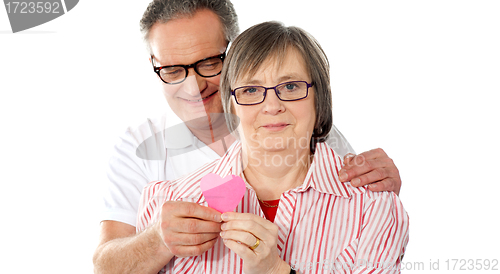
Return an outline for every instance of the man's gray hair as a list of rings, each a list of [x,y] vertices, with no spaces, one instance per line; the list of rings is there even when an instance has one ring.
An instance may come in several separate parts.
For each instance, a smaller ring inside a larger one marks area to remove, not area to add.
[[[149,38],[149,33],[153,25],[157,23],[166,23],[171,20],[180,18],[193,16],[197,11],[205,9],[213,11],[220,19],[225,38],[229,43],[235,39],[239,32],[238,20],[236,12],[232,4],[229,0],[153,0],[148,6],[140,22],[140,29],[147,44],[149,50],[151,51],[148,38]]]

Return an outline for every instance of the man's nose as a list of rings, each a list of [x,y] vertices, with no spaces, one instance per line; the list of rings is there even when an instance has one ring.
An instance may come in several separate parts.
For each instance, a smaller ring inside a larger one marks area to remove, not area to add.
[[[197,97],[201,97],[200,92],[206,88],[207,82],[206,84],[206,79],[202,77],[195,72],[194,68],[190,68],[188,71],[188,75],[183,84],[183,89],[185,93],[191,95],[189,96]]]

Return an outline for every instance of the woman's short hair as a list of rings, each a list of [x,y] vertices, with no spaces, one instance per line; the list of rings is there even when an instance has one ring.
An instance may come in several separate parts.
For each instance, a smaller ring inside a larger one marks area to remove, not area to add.
[[[229,43],[235,39],[239,32],[238,20],[236,12],[232,4],[229,0],[153,0],[148,6],[140,22],[140,29],[149,51],[151,51],[149,43],[149,33],[154,24],[158,23],[166,23],[171,20],[180,18],[193,16],[198,11],[205,9],[211,10],[213,12],[218,16],[221,22],[225,38]]]
[[[243,77],[252,77],[259,70],[261,65],[269,58],[275,58],[279,65],[285,58],[289,48],[294,48],[300,53],[305,62],[307,70],[314,84],[315,94],[315,100],[316,120],[312,137],[313,147],[315,142],[323,142],[327,138],[332,126],[332,102],[329,69],[329,63],[325,53],[315,38],[305,31],[297,27],[287,27],[279,22],[264,22],[248,29],[239,35],[233,43],[225,59],[221,77],[220,89],[223,107],[225,112],[234,114],[231,97],[231,91],[235,88],[234,84]],[[230,119],[235,115],[228,115],[227,122],[230,132],[236,132],[237,123],[236,119]]]

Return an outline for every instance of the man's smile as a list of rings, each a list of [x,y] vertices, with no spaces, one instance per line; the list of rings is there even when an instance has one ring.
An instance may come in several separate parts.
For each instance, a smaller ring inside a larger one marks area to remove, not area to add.
[[[215,90],[214,92],[205,97],[199,99],[193,100],[182,98],[180,99],[182,99],[189,102],[196,103],[204,101],[210,98],[215,95],[218,91],[219,90]]]

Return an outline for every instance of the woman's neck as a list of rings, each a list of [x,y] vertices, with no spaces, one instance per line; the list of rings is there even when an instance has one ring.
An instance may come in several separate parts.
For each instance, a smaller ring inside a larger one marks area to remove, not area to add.
[[[259,199],[266,200],[272,200],[279,199],[282,193],[286,191],[301,186],[309,169],[312,156],[309,150],[299,149],[294,148],[280,151],[269,152],[271,151],[251,150],[251,147],[242,147],[242,153],[244,168],[244,174],[248,182],[256,192]]]

